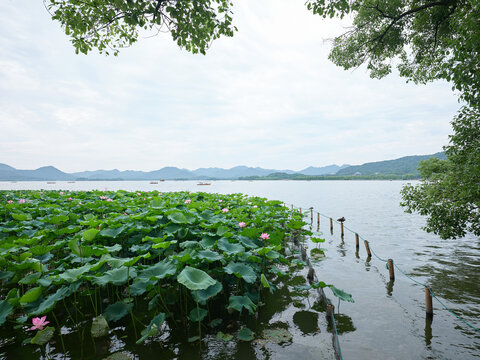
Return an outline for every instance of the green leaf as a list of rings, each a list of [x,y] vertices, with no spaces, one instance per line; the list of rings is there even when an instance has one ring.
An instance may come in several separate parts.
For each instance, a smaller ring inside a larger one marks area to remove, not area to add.
[[[261,282],[264,288],[270,288],[269,282],[268,281],[263,273],[261,275]]]
[[[189,315],[189,317],[192,322],[196,322],[201,321],[207,316],[208,312],[208,311],[202,308],[198,308],[198,312],[196,307],[195,309],[192,309]]]
[[[244,341],[250,341],[254,339],[254,332],[252,332],[249,328],[245,327],[244,327],[238,332],[237,337],[238,339]]]
[[[69,220],[69,217],[65,215],[55,215],[47,220],[49,223],[57,225],[65,222]]]
[[[35,301],[40,297],[43,288],[40,286],[41,287],[36,287],[29,290],[20,298],[20,303],[23,304],[30,303]]]
[[[154,317],[150,322],[146,329],[144,331],[143,336],[135,343],[139,344],[143,343],[148,337],[158,333],[158,332],[166,318],[166,317],[165,313],[160,313]]]
[[[6,320],[7,316],[13,313],[14,308],[12,304],[7,300],[2,300],[4,301],[0,301],[0,327]]]
[[[334,295],[335,296],[341,300],[351,302],[352,302],[353,304],[354,300],[351,294],[347,293],[344,291],[335,287],[334,285],[328,285],[328,286],[332,291]]]
[[[100,235],[105,237],[116,238],[125,230],[125,228],[124,226],[120,226],[118,227],[105,229],[100,231]]]
[[[48,296],[43,302],[41,302],[37,308],[29,313],[29,315],[38,315],[45,314],[53,309],[56,303],[61,300],[73,294],[73,292],[77,291],[81,283],[82,282],[78,282],[78,283],[67,286],[62,287],[53,294]]]
[[[119,267],[121,268],[112,269],[104,273],[104,275],[100,277],[93,278],[93,283],[101,286],[105,286],[106,284],[110,283],[117,286],[125,284],[130,278],[136,278],[136,272],[134,269],[130,269],[126,267]]]
[[[177,271],[177,266],[171,261],[165,259],[160,262],[143,270],[139,273],[138,278],[145,280],[159,280],[169,276],[175,275]]]
[[[233,339],[233,335],[219,331],[216,335],[217,340],[222,340],[227,342],[232,340]]]
[[[204,290],[213,285],[217,282],[212,278],[205,272],[201,270],[192,267],[186,266],[182,271],[177,277],[177,281],[191,290]]]
[[[169,220],[176,224],[184,224],[188,223],[188,220],[186,216],[181,212],[174,212],[170,214],[167,217]]]
[[[219,326],[223,321],[223,319],[219,318],[213,320],[207,325],[212,328]]]
[[[119,320],[128,314],[131,310],[133,306],[133,303],[127,303],[120,301],[119,301],[114,304],[110,305],[105,309],[104,314],[105,317],[107,321],[114,321],[114,322]]]
[[[30,340],[31,344],[34,344],[42,346],[49,342],[53,336],[55,329],[54,327],[46,327],[45,329],[38,331],[36,335]]]
[[[253,283],[255,282],[257,277],[255,272],[252,267],[249,266],[243,263],[239,263],[231,262],[225,267],[224,266],[224,271],[228,274],[233,274],[239,278],[243,278],[247,283]]]
[[[89,229],[87,230],[86,230],[82,233],[82,237],[85,241],[89,242],[93,240],[99,232],[99,230],[95,229]]]
[[[234,295],[230,296],[229,301],[228,309],[233,309],[242,312],[243,307],[244,308],[248,310],[250,314],[253,314],[256,310],[256,305],[252,302],[248,296],[232,296]]]
[[[228,254],[239,254],[245,251],[245,249],[242,245],[238,244],[230,243],[227,238],[223,238],[219,240],[218,239],[217,246],[218,248]]]
[[[202,305],[205,305],[207,300],[215,296],[222,291],[223,287],[222,283],[215,281],[217,282],[213,285],[209,286],[207,289],[203,290],[192,291],[192,296],[195,301]]]
[[[195,257],[198,259],[203,260],[205,260],[210,263],[211,262],[218,261],[223,259],[223,256],[216,252],[209,250],[201,250],[197,252]]]

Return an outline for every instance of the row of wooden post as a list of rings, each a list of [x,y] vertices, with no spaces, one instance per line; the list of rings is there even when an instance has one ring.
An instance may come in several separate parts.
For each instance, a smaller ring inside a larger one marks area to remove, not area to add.
[[[425,285],[425,295],[426,313],[429,318],[433,317],[433,310],[432,295],[430,289]],[[395,278],[393,259],[388,259],[387,263],[388,265],[389,275],[390,281],[394,282]],[[371,258],[372,256],[368,241],[364,239],[364,242],[367,254],[367,260]],[[356,252],[360,251],[359,250],[359,235],[355,232],[356,248]],[[341,234],[342,241],[344,237],[344,227],[343,222],[340,222]],[[310,207],[310,213],[311,223],[313,226],[313,207]],[[333,219],[329,217],[330,223],[330,230],[333,235]],[[317,213],[317,224],[318,230],[320,227],[320,213]],[[300,207],[298,212],[302,213],[302,209]],[[293,204],[292,207],[293,210]]]

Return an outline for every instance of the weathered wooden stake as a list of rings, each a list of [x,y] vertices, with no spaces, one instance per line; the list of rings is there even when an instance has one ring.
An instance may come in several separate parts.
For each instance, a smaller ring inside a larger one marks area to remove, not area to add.
[[[310,267],[307,275],[307,279],[308,279],[310,283],[312,283],[314,279],[315,272],[313,268],[314,267]]]
[[[333,234],[333,221],[331,217],[330,220],[330,230]]]
[[[299,208],[299,213],[302,214],[302,210],[303,209]]]
[[[367,252],[367,254],[369,258],[372,256],[371,253],[368,242],[367,240],[364,240],[365,247]]]
[[[320,213],[317,213],[317,228],[320,228]]]
[[[302,245],[301,250],[302,261],[303,260],[305,261],[307,257],[307,254],[305,249]]]
[[[343,222],[340,222],[341,228],[341,236],[343,239],[344,235],[344,227]]]
[[[433,311],[432,296],[430,291],[428,287],[425,287],[425,294],[426,312],[427,316],[433,317]]]
[[[392,259],[388,259],[388,265],[390,280],[393,281],[394,281],[395,277],[394,272],[394,268],[393,261]]]
[[[292,203],[291,207],[292,211],[294,207]]]
[[[356,244],[356,250],[358,253],[359,249],[359,236],[356,232],[355,234]]]

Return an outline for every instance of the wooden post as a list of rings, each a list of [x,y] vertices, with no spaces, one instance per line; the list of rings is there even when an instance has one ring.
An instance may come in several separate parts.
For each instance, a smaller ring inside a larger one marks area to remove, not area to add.
[[[312,266],[311,268],[310,266],[307,276],[308,281],[311,283],[313,282],[315,274],[315,272]]]
[[[291,208],[292,211],[294,207],[292,203]]]
[[[301,252],[302,260],[304,260],[305,262],[307,255],[305,248],[302,246],[301,248]]]
[[[395,277],[394,272],[394,268],[393,261],[392,259],[388,259],[388,263],[389,275],[391,281],[394,281]]]
[[[310,208],[311,216],[311,225],[313,225],[313,208]]]
[[[430,317],[433,317],[433,311],[432,296],[430,291],[428,287],[425,286],[425,297],[426,311],[426,315]]]
[[[335,306],[331,304],[328,304],[327,307],[327,312],[326,316],[329,321],[330,321],[334,320],[332,319],[332,315],[333,315],[335,310]]]
[[[344,235],[344,227],[343,222],[340,222],[341,228],[341,236],[343,239]]]
[[[302,209],[300,207],[299,210],[300,214],[302,214]]]
[[[320,228],[320,213],[317,213],[317,228]]]
[[[330,220],[330,230],[333,234],[333,221],[331,217]]]
[[[359,249],[359,236],[356,232],[355,234],[356,244],[356,250],[358,253]]]
[[[364,240],[365,247],[367,252],[368,257],[371,258],[372,254],[371,256],[371,253],[368,242],[367,240]]]

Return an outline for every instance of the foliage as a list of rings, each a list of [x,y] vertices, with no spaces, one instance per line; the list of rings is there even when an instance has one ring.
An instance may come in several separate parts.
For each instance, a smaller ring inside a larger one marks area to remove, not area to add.
[[[281,202],[239,194],[227,195],[179,192],[162,194],[158,192],[132,193],[124,191],[110,192],[0,191],[0,326],[13,328],[22,316],[26,322],[31,316],[53,314],[49,319],[64,319],[72,328],[92,324],[91,332],[98,332],[100,337],[108,332],[108,326],[115,322],[125,323],[129,320],[143,324],[143,330],[138,339],[138,344],[162,331],[164,327],[177,327],[178,318],[188,324],[198,323],[198,340],[202,323],[207,321],[211,309],[223,309],[221,316],[228,316],[229,311],[247,317],[257,311],[264,285],[275,279],[280,267],[287,268],[298,263],[284,254],[285,241],[303,226],[302,215],[283,206]],[[269,238],[260,238],[261,233],[270,234]],[[240,335],[247,339],[246,329]],[[238,222],[245,222],[246,227],[240,227]],[[272,282],[269,291],[276,291]],[[228,208],[229,212],[222,212],[222,208]]]
[[[410,212],[414,211],[428,216],[425,229],[439,235],[443,238],[450,238],[463,237],[468,231],[480,237],[480,110],[472,107],[463,107],[452,124],[455,132],[450,138],[450,144],[445,149],[448,160],[431,159],[420,163],[420,171],[424,181],[418,186],[407,185],[402,191],[403,200],[402,205]]]
[[[380,2],[376,0],[308,0],[307,7],[315,14],[325,17],[343,17],[350,14],[353,18],[352,26],[346,33],[334,39],[330,59],[336,64],[346,69],[356,68],[365,62],[372,77],[381,78],[392,72],[392,63],[396,63],[401,75],[414,82],[423,83],[436,79],[451,81],[454,87],[469,104],[478,104],[480,97],[480,71],[478,57],[480,50],[480,0],[443,0],[435,1],[423,0],[414,2],[406,0],[389,0]]]
[[[109,54],[110,50],[116,55],[120,48],[132,45],[139,38],[141,30],[157,33],[168,31],[179,46],[193,53],[205,53],[212,41],[222,36],[233,36],[236,29],[232,24],[232,2],[228,0],[203,0],[193,1],[159,0],[134,1],[128,0],[86,0],[82,1],[68,0],[44,0],[53,20],[59,21],[64,29],[66,34],[70,36],[77,53],[81,52],[86,54],[96,47],[100,53]]]

